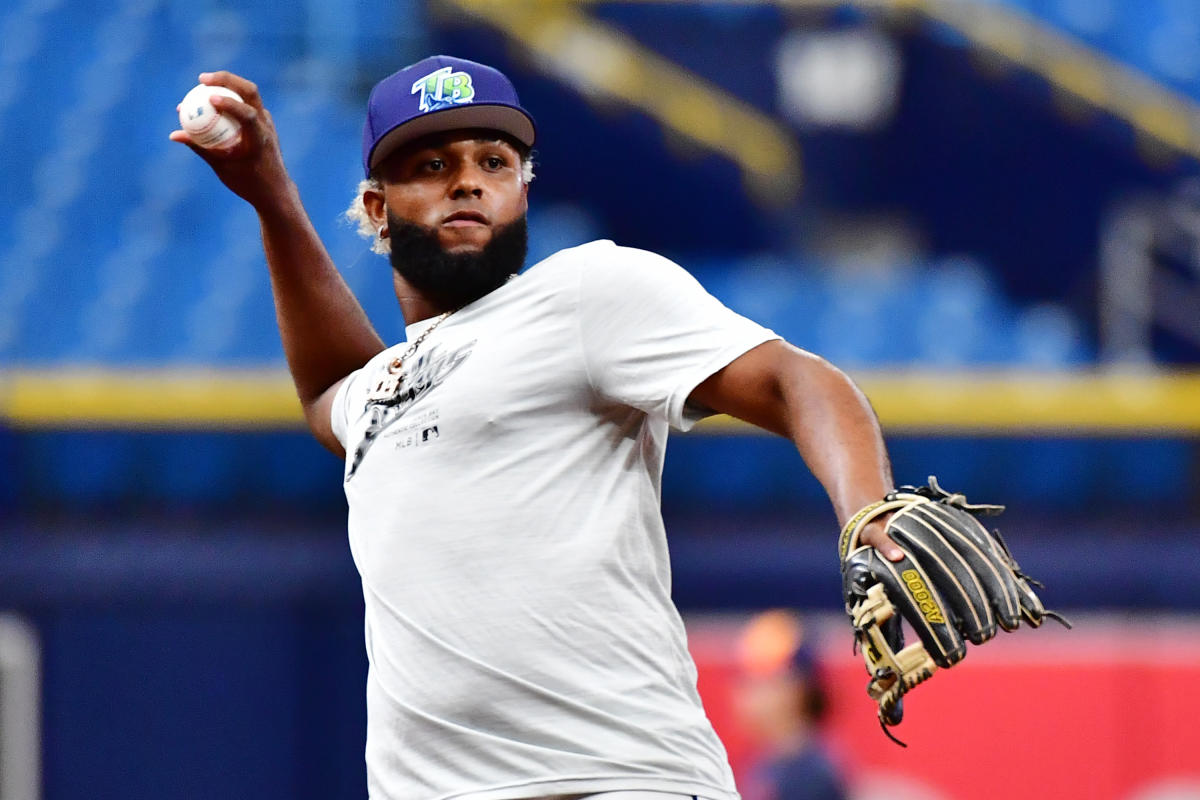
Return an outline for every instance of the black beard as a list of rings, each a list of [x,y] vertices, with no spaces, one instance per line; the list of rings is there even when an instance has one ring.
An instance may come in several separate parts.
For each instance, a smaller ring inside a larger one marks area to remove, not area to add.
[[[491,238],[480,252],[448,253],[442,248],[435,229],[407,221],[395,216],[389,211],[387,215],[391,248],[390,259],[393,268],[415,289],[436,306],[444,310],[458,309],[482,297],[502,285],[523,266],[527,248],[527,229],[524,215],[508,225],[495,227]]]

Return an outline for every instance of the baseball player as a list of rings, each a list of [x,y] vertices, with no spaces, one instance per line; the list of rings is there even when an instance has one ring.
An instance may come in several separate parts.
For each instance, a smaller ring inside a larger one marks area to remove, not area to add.
[[[598,241],[564,250],[522,272],[534,122],[504,74],[478,63],[438,55],[382,79],[368,100],[363,142],[364,179],[351,213],[390,261],[408,341],[389,346],[380,340],[319,241],[283,164],[273,123],[253,82],[226,72],[204,74],[201,82],[235,90],[246,102],[217,96],[214,105],[244,126],[239,144],[227,151],[197,150],[224,183],[258,212],[284,350],[310,429],[325,446],[344,458],[350,547],[362,579],[368,657],[366,758],[370,796],[376,800],[503,800],[586,797],[607,800],[737,799],[725,752],[704,714],[679,615],[673,605],[659,489],[668,428],[685,430],[707,414],[725,412],[791,439],[828,492],[840,523],[893,488],[884,443],[869,402],[841,371],[724,307],[677,265],[652,253]],[[878,519],[857,537],[895,559],[901,556]],[[192,145],[182,130],[171,139]]]

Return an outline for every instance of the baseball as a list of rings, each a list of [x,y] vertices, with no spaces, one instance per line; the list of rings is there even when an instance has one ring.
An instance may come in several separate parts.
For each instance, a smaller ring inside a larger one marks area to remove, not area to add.
[[[243,99],[235,92],[224,87],[200,84],[189,91],[179,105],[179,118],[182,129],[187,132],[195,144],[206,149],[230,147],[236,143],[240,134],[241,125],[236,119],[218,113],[211,104],[210,98],[215,95],[221,95],[241,101]]]

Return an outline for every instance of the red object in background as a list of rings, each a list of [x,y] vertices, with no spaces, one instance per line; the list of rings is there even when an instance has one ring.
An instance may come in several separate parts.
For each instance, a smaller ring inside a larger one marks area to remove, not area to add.
[[[1175,618],[1079,618],[1072,632],[1052,626],[1003,634],[983,647],[972,647],[962,664],[940,672],[905,698],[905,721],[892,731],[910,745],[906,750],[890,742],[878,728],[873,704],[865,694],[866,674],[861,658],[852,654],[849,628],[842,620],[819,616],[808,621],[819,633],[831,704],[826,732],[836,754],[845,762],[855,800],[998,800],[1002,798],[1052,798],[1066,800],[1200,800],[1200,747],[1195,744],[1196,717],[1200,714],[1200,620]],[[738,676],[733,647],[742,620],[697,618],[687,622],[691,647],[699,669],[699,688],[707,710],[730,755],[736,775],[742,777],[755,758],[755,745],[738,725],[733,706],[733,689]]]

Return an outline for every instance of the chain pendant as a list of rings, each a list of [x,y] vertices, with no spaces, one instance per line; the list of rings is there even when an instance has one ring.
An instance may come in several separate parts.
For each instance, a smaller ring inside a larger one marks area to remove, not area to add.
[[[397,395],[404,378],[401,368],[403,363],[400,358],[396,358],[388,366],[386,371],[379,379],[368,395],[368,402],[384,402],[391,399]]]
[[[404,362],[415,354],[416,350],[427,337],[447,318],[453,313],[455,309],[442,314],[410,345],[402,356],[395,358],[388,364],[385,372],[379,379],[368,394],[367,399],[368,403],[387,403],[398,397],[404,378],[402,370]]]

